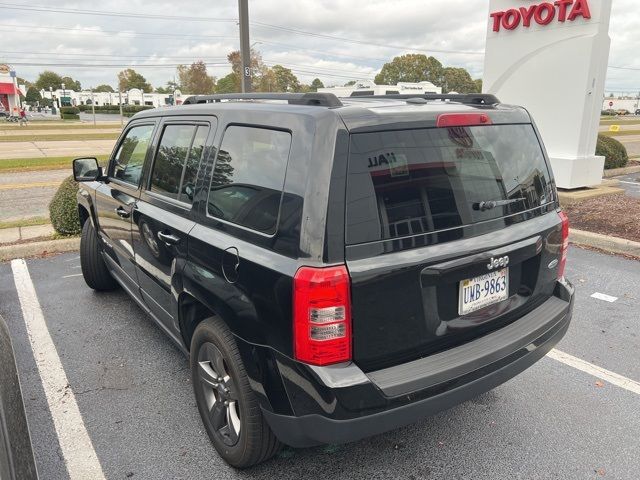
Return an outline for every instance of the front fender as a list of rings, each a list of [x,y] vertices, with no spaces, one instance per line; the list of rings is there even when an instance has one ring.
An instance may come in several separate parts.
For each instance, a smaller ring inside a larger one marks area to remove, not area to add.
[[[80,182],[77,197],[78,209],[84,208],[88,214],[88,218],[92,223],[92,225],[96,231],[98,231],[99,225],[95,207],[94,205],[95,201],[95,194],[98,182]],[[82,220],[82,213],[80,212],[81,218]]]

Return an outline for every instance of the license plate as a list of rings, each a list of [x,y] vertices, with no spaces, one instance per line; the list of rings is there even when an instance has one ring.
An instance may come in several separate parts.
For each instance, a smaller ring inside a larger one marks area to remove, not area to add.
[[[509,278],[508,267],[501,270],[485,274],[481,276],[461,281],[459,292],[459,315],[466,315],[493,304],[498,303],[508,298],[509,286]]]

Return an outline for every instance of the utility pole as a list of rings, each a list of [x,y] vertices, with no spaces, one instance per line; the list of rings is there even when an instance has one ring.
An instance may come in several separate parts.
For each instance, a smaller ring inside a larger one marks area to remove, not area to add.
[[[248,0],[238,0],[239,10],[240,47],[242,63],[241,81],[242,91],[244,93],[250,93],[252,90],[252,78],[250,52],[249,32],[248,11]]]

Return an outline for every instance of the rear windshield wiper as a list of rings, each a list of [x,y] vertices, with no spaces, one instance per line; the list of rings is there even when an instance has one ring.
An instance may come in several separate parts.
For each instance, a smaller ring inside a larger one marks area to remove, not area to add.
[[[506,200],[498,200],[484,201],[478,202],[473,204],[473,209],[480,211],[485,211],[493,209],[500,206],[504,206],[519,202],[526,201],[526,198],[521,197],[521,198],[510,199]]]

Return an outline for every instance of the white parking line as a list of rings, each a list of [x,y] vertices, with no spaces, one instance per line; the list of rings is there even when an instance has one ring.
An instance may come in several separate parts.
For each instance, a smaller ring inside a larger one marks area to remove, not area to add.
[[[62,276],[63,279],[67,278],[78,277],[84,275],[82,274],[71,274],[73,275],[68,275]]]
[[[14,279],[28,335],[59,442],[69,476],[71,480],[82,479],[92,479],[101,480],[105,477],[80,413],[76,400],[47,327],[26,263],[22,258],[11,262]]]
[[[592,298],[612,303],[616,302],[618,299],[618,297],[616,297],[605,294],[598,292],[596,292],[591,295],[591,299]]]
[[[550,358],[606,381],[611,384],[640,395],[640,382],[628,378],[568,354],[558,350],[553,349],[546,355]]]

